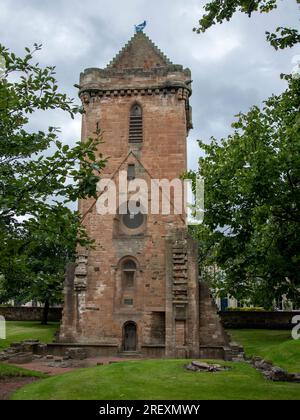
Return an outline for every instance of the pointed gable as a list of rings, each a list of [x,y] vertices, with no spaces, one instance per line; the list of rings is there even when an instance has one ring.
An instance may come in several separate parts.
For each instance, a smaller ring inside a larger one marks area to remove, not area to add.
[[[155,68],[168,67],[172,66],[172,62],[167,58],[143,32],[138,32],[131,39],[110,63],[107,67],[107,69],[123,70],[124,69],[135,69],[137,68],[147,70]]]

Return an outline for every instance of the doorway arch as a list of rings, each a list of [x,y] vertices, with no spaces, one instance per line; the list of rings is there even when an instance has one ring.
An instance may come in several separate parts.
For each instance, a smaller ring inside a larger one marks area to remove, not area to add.
[[[123,345],[124,351],[136,351],[137,347],[137,327],[136,323],[132,321],[129,321],[124,324],[123,329]]]

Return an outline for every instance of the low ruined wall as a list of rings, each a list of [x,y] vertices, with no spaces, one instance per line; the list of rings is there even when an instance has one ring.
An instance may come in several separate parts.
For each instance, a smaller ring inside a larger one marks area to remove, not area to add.
[[[221,318],[223,324],[225,328],[231,328],[236,329],[240,328],[267,329],[292,329],[293,325],[292,322],[292,318],[297,315],[300,315],[300,311],[267,312],[235,311],[220,311],[219,314]]]
[[[165,345],[144,345],[143,347],[142,345],[141,351],[144,357],[153,358],[163,358],[165,355]]]
[[[219,314],[225,328],[255,328],[278,329],[291,329],[293,326],[292,321],[293,316],[300,315],[300,311],[269,312],[233,311],[221,311]],[[40,321],[42,316],[42,308],[38,307],[0,307],[0,315],[5,317],[6,321]],[[62,308],[50,308],[49,313],[49,321],[61,321]]]
[[[100,357],[114,357],[118,355],[119,350],[117,345],[86,344],[78,343],[47,343],[47,352],[55,356],[64,356],[66,352],[72,349],[81,349],[86,352],[86,356],[91,358]]]
[[[39,307],[0,307],[0,315],[4,317],[8,321],[41,321],[43,308]],[[50,308],[49,311],[48,320],[53,322],[56,321],[60,321],[62,314],[62,308]]]

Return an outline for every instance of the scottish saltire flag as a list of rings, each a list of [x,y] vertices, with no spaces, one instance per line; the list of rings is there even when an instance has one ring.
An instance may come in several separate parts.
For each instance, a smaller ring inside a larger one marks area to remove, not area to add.
[[[142,32],[145,27],[146,27],[147,22],[145,20],[143,23],[136,25],[135,26],[135,31],[138,32]]]

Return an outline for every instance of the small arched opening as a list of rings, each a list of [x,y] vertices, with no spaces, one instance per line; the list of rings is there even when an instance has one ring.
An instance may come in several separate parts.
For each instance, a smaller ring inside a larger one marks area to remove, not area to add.
[[[136,323],[132,321],[129,321],[124,324],[123,329],[123,347],[124,351],[136,351],[137,347],[137,327]]]

